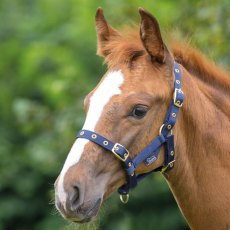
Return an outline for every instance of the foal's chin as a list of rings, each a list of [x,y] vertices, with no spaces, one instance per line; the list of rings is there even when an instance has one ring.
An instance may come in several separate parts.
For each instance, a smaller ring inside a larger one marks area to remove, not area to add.
[[[99,199],[93,202],[92,201],[84,203],[74,210],[75,209],[69,209],[66,207],[64,208],[62,204],[56,201],[56,207],[63,217],[67,220],[77,223],[84,223],[89,222],[94,219],[97,215],[98,213],[102,202],[101,199]]]

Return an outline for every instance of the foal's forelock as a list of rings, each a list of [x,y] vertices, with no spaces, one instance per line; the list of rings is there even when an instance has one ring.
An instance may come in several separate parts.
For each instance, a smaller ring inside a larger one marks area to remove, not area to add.
[[[114,71],[108,73],[96,89],[92,95],[89,100],[89,106],[88,111],[85,122],[83,128],[89,130],[94,131],[103,112],[104,108],[109,102],[114,95],[118,95],[122,93],[120,88],[124,81],[124,77],[121,71]],[[78,163],[84,151],[86,145],[89,141],[85,139],[77,139],[73,145],[69,153],[62,170],[59,178],[57,188],[60,195],[60,201],[65,205],[66,198],[66,194],[64,186],[65,175],[70,168]]]

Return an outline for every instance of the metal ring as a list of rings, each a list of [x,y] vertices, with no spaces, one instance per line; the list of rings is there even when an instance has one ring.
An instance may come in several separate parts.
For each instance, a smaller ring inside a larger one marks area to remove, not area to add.
[[[159,132],[160,136],[162,131],[162,130],[164,126],[164,124],[160,127]]]
[[[120,195],[120,199],[122,203],[126,204],[129,200],[129,194],[124,194],[126,195]]]
[[[181,103],[178,99],[176,102],[176,104],[181,105]]]
[[[97,137],[97,135],[96,134],[92,134],[91,138],[92,137],[94,139],[98,138]]]
[[[177,73],[179,73],[179,69],[176,68],[175,71]]]
[[[103,145],[107,146],[108,145],[108,141],[103,141]]]

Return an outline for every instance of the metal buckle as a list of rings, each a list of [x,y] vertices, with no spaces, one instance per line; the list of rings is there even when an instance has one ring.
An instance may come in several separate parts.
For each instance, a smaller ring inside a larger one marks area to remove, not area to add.
[[[128,151],[125,147],[118,143],[117,143],[113,146],[112,151],[117,158],[122,161],[125,162],[129,156],[129,152]],[[124,153],[124,158],[123,158],[116,152],[119,148],[120,147],[126,150],[126,153]]]
[[[166,166],[161,169],[160,172],[163,173],[168,169],[168,167],[172,168],[174,164],[175,160],[174,160],[170,162],[166,165]]]
[[[174,92],[173,101],[175,106],[178,106],[176,107],[181,108],[183,105],[183,101],[181,104],[181,101],[177,100],[177,93],[182,93],[183,95],[183,91],[180,89],[176,88]]]

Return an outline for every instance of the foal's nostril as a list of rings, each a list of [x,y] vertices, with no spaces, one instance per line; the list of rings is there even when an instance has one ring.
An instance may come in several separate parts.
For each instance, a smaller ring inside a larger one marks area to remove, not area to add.
[[[79,193],[79,188],[76,186],[74,186],[73,189],[72,198],[71,196],[71,201],[73,205],[76,205],[78,202],[80,194]]]
[[[68,209],[72,210],[70,211],[74,211],[78,208],[79,204],[80,194],[80,190],[78,186],[75,185],[71,187],[67,194],[68,194],[67,199],[66,205]]]

